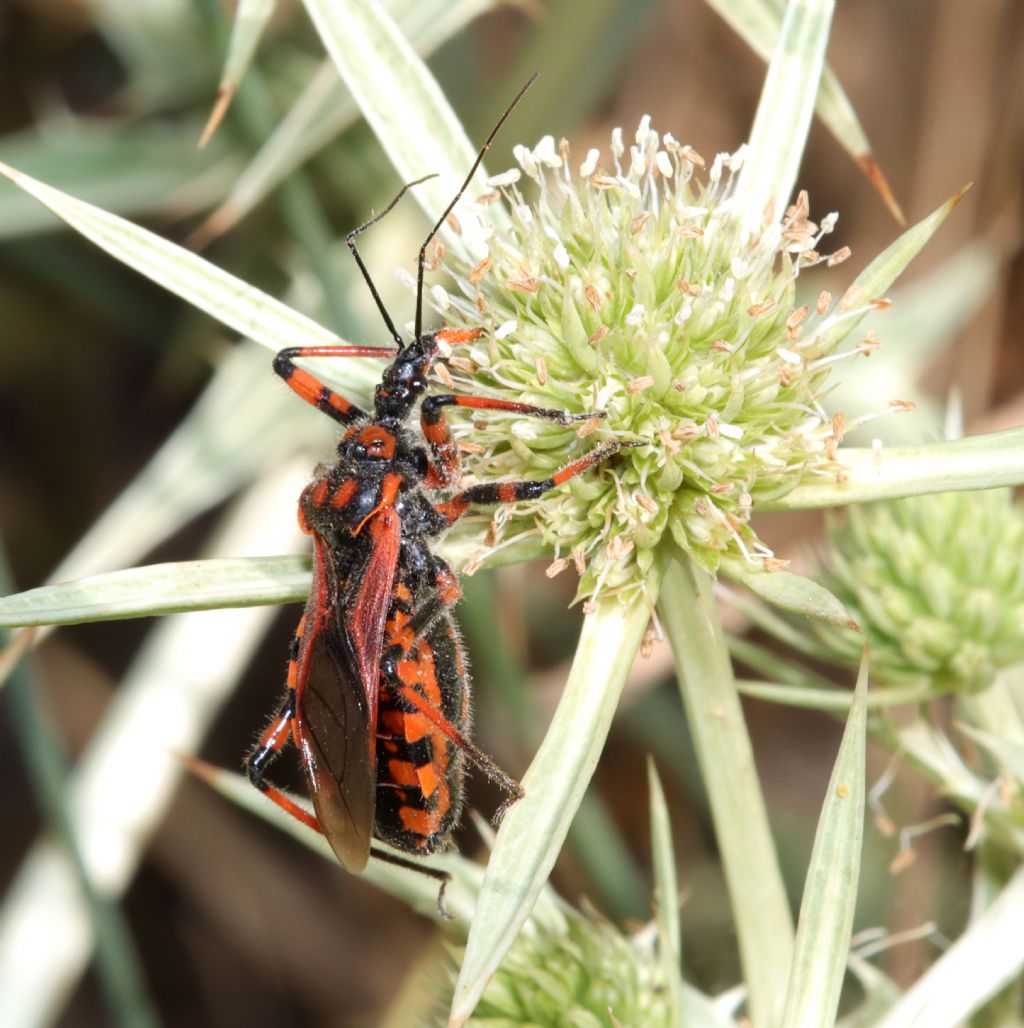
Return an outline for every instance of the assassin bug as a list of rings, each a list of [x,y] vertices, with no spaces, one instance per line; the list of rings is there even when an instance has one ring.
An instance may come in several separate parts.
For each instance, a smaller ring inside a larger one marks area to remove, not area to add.
[[[535,498],[604,460],[619,448],[617,441],[601,444],[545,480],[481,483],[459,491],[460,459],[443,413],[446,406],[509,412],[568,424],[594,417],[487,397],[426,394],[428,375],[441,356],[440,345],[456,346],[481,337],[477,329],[422,330],[424,273],[427,248],[471,181],[498,130],[534,80],[529,80],[503,114],[480,150],[468,176],[419,249],[414,339],[407,343],[397,331],[358,252],[355,238],[387,214],[415,182],[405,185],[385,209],[347,235],[347,243],[392,338],[395,347],[318,346],[283,349],[274,360],[274,370],[301,398],[344,426],[334,461],[320,466],[299,499],[299,526],[314,539],[312,589],[293,641],[284,703],[246,761],[250,781],[283,809],[325,836],[344,868],[361,872],[371,855],[446,880],[444,873],[395,857],[371,844],[375,838],[412,855],[426,855],[444,846],[460,814],[466,759],[482,770],[514,800],[523,795],[520,785],[469,741],[469,687],[463,652],[452,611],[462,592],[454,575],[430,544],[471,507]],[[375,393],[373,413],[364,412],[294,362],[307,357],[390,357]],[[313,803],[312,815],[267,781],[266,770],[290,737],[300,752]],[[420,434],[409,425],[419,402]]]

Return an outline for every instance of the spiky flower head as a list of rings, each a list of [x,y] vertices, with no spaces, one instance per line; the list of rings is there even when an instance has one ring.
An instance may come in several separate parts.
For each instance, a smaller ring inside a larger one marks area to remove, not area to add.
[[[860,624],[870,644],[872,678],[889,685],[926,685],[936,691],[976,691],[989,685],[998,669],[1024,661],[1024,513],[1006,490],[928,495],[850,509],[844,519],[830,522],[827,584]],[[832,658],[856,667],[864,637],[822,626],[822,637]]]
[[[527,202],[519,169],[491,179],[496,191],[483,200],[503,205],[508,217],[494,218],[486,255],[476,262],[449,260],[459,288],[453,296],[435,287],[434,299],[448,322],[487,328],[489,335],[450,362],[462,389],[574,412],[603,411],[607,417],[570,428],[522,419],[479,419],[470,438],[482,449],[473,466],[479,477],[546,477],[567,460],[607,437],[642,442],[641,448],[623,450],[606,466],[531,504],[519,504],[511,517],[533,519],[556,554],[556,569],[573,561],[582,569],[581,595],[642,588],[661,540],[671,538],[713,570],[728,552],[753,562],[771,557],[747,523],[759,500],[781,496],[812,475],[837,472],[834,450],[842,429],[823,410],[817,398],[844,333],[836,328],[864,311],[864,299],[849,296],[836,305],[825,292],[809,305],[795,306],[795,284],[801,269],[827,259],[817,248],[836,216],[812,224],[804,194],[780,221],[752,236],[742,228],[733,194],[745,151],[716,157],[708,170],[696,151],[654,131],[645,117],[628,147],[620,129],[611,134],[610,160],[595,149],[575,163],[566,145],[546,136],[533,151],[518,146],[515,156],[535,195]],[[868,350],[870,341],[848,352]]]
[[[608,922],[567,909],[564,924],[555,926],[536,920],[519,935],[482,997],[469,1023],[474,1026],[594,1025],[619,1024],[670,1028],[669,991],[664,978],[666,965],[656,951],[657,934],[652,928],[627,937]]]

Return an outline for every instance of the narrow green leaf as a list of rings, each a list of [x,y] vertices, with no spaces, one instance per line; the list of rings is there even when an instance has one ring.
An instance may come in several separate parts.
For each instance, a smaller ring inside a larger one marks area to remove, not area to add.
[[[857,162],[878,191],[898,222],[903,223],[903,215],[873,155],[870,144],[851,103],[833,70],[826,63],[823,68],[814,111],[839,143]],[[710,4],[759,56],[768,61],[780,34],[785,8],[778,0],[707,0]]]
[[[834,4],[833,0],[789,0],[773,52],[750,136],[749,148],[736,188],[737,209],[749,231],[759,233],[765,221],[778,222],[783,215],[794,188],[818,92]]]
[[[763,510],[788,510],[830,507],[937,492],[968,491],[1024,484],[1024,427],[966,438],[912,447],[874,448],[841,448],[842,480],[823,479],[802,484],[785,496],[762,505]]]
[[[819,821],[806,880],[797,931],[793,963],[782,1022],[783,1028],[817,1028],[834,1022],[845,975],[858,888],[863,836],[866,783],[866,700],[868,685],[868,656],[865,648],[853,701]]]
[[[739,581],[762,600],[789,612],[855,630],[858,626],[844,606],[827,588],[807,577],[783,570],[771,571],[754,568],[742,561],[734,560],[722,565],[725,573]]]
[[[668,807],[654,761],[649,757],[647,766],[648,774],[652,851],[655,887],[654,896],[655,917],[659,935],[659,954],[669,995],[668,1004],[671,1025],[687,1023],[684,1013],[685,1001],[682,990],[681,966],[682,942],[679,908],[678,882],[676,874],[675,857]]]
[[[379,5],[365,0],[350,0],[342,5],[329,0],[303,0],[329,54],[354,98],[402,180],[408,182],[432,173],[438,176],[411,191],[432,222],[445,209],[472,165],[476,152],[434,77],[390,17]],[[485,252],[480,221],[468,206],[474,194],[485,189],[486,175],[481,167],[476,176],[477,189],[471,189],[455,212],[460,229],[444,226],[446,243],[479,257]]]
[[[304,600],[309,591],[309,557],[289,556],[202,560],[153,565],[92,576],[75,582],[44,586],[0,599],[0,626],[15,627],[48,624],[69,624],[161,615],[192,610],[277,604]]]
[[[855,695],[845,690],[804,687],[757,681],[739,680],[738,685],[741,694],[749,697],[791,706],[840,714],[849,710]],[[868,709],[884,709],[888,707],[923,703],[933,698],[933,690],[926,686],[915,686],[876,690],[867,695],[866,704]]]
[[[276,5],[276,0],[238,0],[222,76],[218,89],[218,95],[209,119],[202,133],[199,143],[200,148],[204,148],[223,118],[254,55],[259,41]]]
[[[653,861],[655,881],[655,909],[659,922],[663,927],[675,961],[681,959],[681,931],[679,913],[678,885],[675,867],[675,857],[668,809],[663,790],[653,759],[648,757],[648,778]]]
[[[271,556],[263,557],[199,560],[143,566],[89,576],[74,581],[51,584],[0,598],[0,627],[19,627],[68,624],[157,616],[188,611],[281,604],[304,601],[309,592],[310,564],[309,556]],[[511,548],[497,552],[489,563],[497,564],[528,558],[533,550]],[[457,551],[450,561],[458,569],[462,562]],[[450,547],[442,551],[451,556]]]
[[[626,605],[615,599],[599,599],[595,612],[586,616],[580,640],[565,689],[549,729],[522,783],[526,794],[505,815],[486,872],[454,994],[450,1025],[462,1026],[471,1015],[482,992],[527,918],[556,860],[575,811],[591,777],[605,741],[626,675],[638,650],[649,619],[649,609],[643,596]]]
[[[818,335],[829,352],[861,322],[871,308],[871,301],[883,298],[890,287],[929,240],[966,193],[968,186],[950,198],[929,215],[904,232],[860,273],[833,310],[831,315],[823,321]]]
[[[770,1025],[782,1004],[782,992],[790,967],[794,933],[791,916],[730,659],[716,607],[709,574],[681,555],[668,568],[662,587],[659,614],[675,656],[679,684],[710,804],[736,928],[752,1022]]]
[[[898,282],[890,291],[893,308],[867,315],[860,327],[863,332],[873,330],[885,341],[881,349],[872,353],[870,359],[847,362],[829,394],[829,409],[843,411],[875,411],[881,397],[895,397],[915,403],[914,417],[890,417],[848,429],[843,439],[851,445],[865,445],[879,436],[886,445],[912,445],[924,438],[953,438],[963,433],[943,433],[943,404],[938,401],[933,390],[924,384],[927,373],[962,334],[999,287],[1004,260],[995,244],[975,241],[960,248],[952,255],[908,282]]]
[[[1013,877],[996,900],[896,1003],[886,1016],[876,1023],[876,1028],[909,1028],[926,1025],[930,1028],[952,1028],[963,1023],[988,1000],[1021,973],[1024,963],[1024,877],[1023,867]]]
[[[0,173],[52,211],[71,227],[119,260],[238,332],[275,350],[300,340],[307,345],[339,344],[343,341],[310,319],[186,249],[130,222],[61,192],[1,163]]]

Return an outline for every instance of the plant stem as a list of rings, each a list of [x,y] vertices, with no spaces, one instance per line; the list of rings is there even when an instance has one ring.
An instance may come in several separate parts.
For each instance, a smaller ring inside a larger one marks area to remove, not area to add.
[[[794,943],[794,927],[761,792],[728,651],[713,596],[711,577],[688,557],[679,553],[670,565],[663,582],[658,610],[676,657],[678,680],[707,791],[739,938],[740,955],[749,992],[749,1011],[754,1024],[769,1025],[775,1020],[789,973]]]

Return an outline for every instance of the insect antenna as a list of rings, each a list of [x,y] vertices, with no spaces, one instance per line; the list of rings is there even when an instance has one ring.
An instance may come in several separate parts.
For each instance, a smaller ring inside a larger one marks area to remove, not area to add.
[[[405,344],[401,336],[396,329],[390,316],[355,245],[356,237],[388,214],[410,188],[437,176],[435,172],[412,182],[405,184],[385,208],[361,225],[349,232],[346,237],[346,242],[368,287],[380,313],[398,349],[402,350]]]
[[[422,303],[426,249],[437,233],[464,193],[477,170],[496,135],[508,117],[537,78],[535,72],[522,87],[501,116],[480,149],[468,174],[454,197],[431,230],[420,249],[418,260],[417,291],[414,337],[418,339],[422,333]]]

